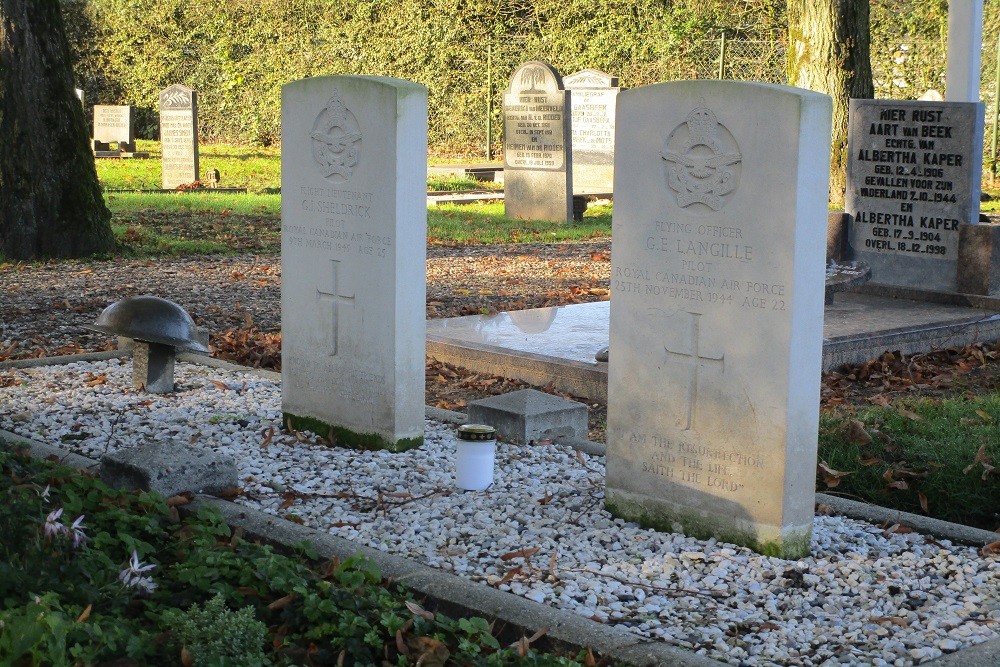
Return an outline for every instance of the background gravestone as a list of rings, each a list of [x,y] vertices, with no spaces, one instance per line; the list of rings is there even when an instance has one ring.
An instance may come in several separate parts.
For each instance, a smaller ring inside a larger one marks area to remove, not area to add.
[[[180,185],[185,185],[199,180],[198,123],[197,108],[197,93],[192,89],[179,84],[175,84],[160,92],[160,136],[162,152],[162,189],[173,189]]]
[[[615,236],[612,255],[606,505],[613,514],[648,526],[734,542],[766,553],[792,557],[808,553],[813,519],[824,294],[825,235],[832,105],[829,97],[800,89],[765,84],[687,81],[654,85],[622,92],[618,100],[615,178]]]
[[[613,188],[616,102],[619,90],[617,77],[592,69],[585,69],[569,75],[563,79],[564,87],[571,92],[571,119],[573,175],[573,192],[577,194],[596,193],[611,193]]]
[[[122,152],[135,153],[134,118],[134,109],[130,106],[108,105],[95,105],[93,109],[94,117],[93,140],[93,149],[98,157],[119,156]],[[111,144],[116,144],[116,150],[111,150]]]
[[[330,76],[310,78],[284,85],[282,99],[282,410],[297,428],[307,428],[323,436],[332,435],[338,444],[399,450],[421,444],[424,430],[426,223],[427,89],[404,80],[370,76]]]
[[[981,103],[949,103],[943,102],[851,99],[850,104],[849,139],[845,207],[851,218],[849,237],[850,256],[871,266],[873,282],[937,290],[955,290],[958,270],[960,225],[978,223],[981,176],[984,108]]]
[[[568,106],[570,94],[563,90],[561,76],[551,65],[540,61],[529,61],[515,71],[504,97],[504,191],[505,213],[508,217],[535,220],[572,220],[572,154]]]

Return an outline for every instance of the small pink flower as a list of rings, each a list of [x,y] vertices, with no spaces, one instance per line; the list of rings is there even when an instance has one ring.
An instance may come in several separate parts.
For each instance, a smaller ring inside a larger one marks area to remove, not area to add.
[[[50,538],[67,532],[67,527],[58,521],[63,513],[63,508],[58,508],[48,514],[43,527],[43,531],[46,538]]]
[[[84,542],[88,539],[84,531],[85,526],[81,525],[85,515],[80,515],[72,524],[68,529],[72,534],[72,540],[74,549]]]
[[[144,573],[156,567],[156,564],[143,565],[139,560],[136,551],[133,551],[131,558],[127,565],[119,574],[119,579],[125,587],[136,588],[141,592],[146,594],[151,593],[157,588],[157,584],[153,581],[151,577],[144,576]]]

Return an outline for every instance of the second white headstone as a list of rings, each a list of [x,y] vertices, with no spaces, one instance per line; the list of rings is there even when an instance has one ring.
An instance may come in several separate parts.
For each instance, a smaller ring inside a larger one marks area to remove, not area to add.
[[[612,252],[607,473],[606,505],[613,514],[651,527],[742,544],[768,554],[796,557],[808,553],[813,518],[824,295],[824,270],[831,117],[831,98],[804,90],[765,84],[690,81],[653,85],[621,93],[618,100],[615,177],[615,235]]]

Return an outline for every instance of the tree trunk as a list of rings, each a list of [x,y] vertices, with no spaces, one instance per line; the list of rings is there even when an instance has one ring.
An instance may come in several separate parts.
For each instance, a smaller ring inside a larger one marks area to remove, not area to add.
[[[8,259],[30,259],[46,257],[79,257],[112,249],[115,243],[110,224],[110,215],[100,192],[82,104],[75,96],[71,60],[58,0],[0,0],[0,255]]]
[[[828,94],[833,98],[833,119],[830,186],[830,200],[833,205],[843,208],[846,179],[849,98],[872,98],[874,94],[870,58],[869,0],[788,0],[788,24],[789,40],[787,64],[788,84]]]

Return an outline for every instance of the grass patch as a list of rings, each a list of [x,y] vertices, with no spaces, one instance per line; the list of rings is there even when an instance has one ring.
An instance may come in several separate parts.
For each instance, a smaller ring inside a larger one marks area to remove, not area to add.
[[[451,174],[442,175],[430,174],[427,180],[427,191],[433,192],[471,191],[478,190],[503,191],[503,183],[492,181],[480,181],[465,175]]]
[[[220,188],[244,188],[252,192],[280,188],[280,148],[249,147],[224,144],[208,144],[199,147],[199,166],[203,179],[208,170],[217,169],[220,173]],[[160,141],[137,140],[137,151],[149,153],[149,159],[136,159],[102,158],[96,160],[98,178],[104,190],[160,190],[162,175]]]
[[[231,194],[204,192],[180,192],[176,193],[107,193],[105,197],[113,214],[112,228],[124,254],[135,256],[254,253],[269,254],[280,252],[280,195]]]
[[[208,505],[182,519],[175,506],[185,501],[179,497],[169,503],[156,494],[114,491],[96,479],[46,461],[25,457],[0,448],[0,564],[0,665],[132,664],[167,665],[420,665],[568,665],[596,664],[587,651],[571,657],[546,653],[529,646],[523,651],[501,648],[517,638],[502,635],[483,617],[453,619],[435,610],[433,601],[384,579],[372,563],[360,558],[321,562],[311,545],[302,544],[289,554],[246,539],[224,523],[218,511]]]
[[[113,230],[124,254],[132,256],[156,256],[194,254],[280,253],[280,195],[206,192],[167,193],[106,193],[105,197],[113,215]],[[590,206],[582,222],[560,221],[523,221],[503,217],[503,203],[477,203],[465,205],[447,204],[428,208],[428,243],[448,245],[571,241],[608,237],[611,233],[611,205]]]
[[[991,394],[985,396],[938,399],[927,398],[900,400],[885,405],[868,407],[852,413],[840,408],[826,413],[820,418],[819,459],[828,470],[819,469],[817,484],[819,490],[879,505],[991,530],[1000,528],[1000,471],[992,467],[1000,461],[1000,395]]]
[[[569,221],[535,221],[517,220],[505,217],[503,203],[475,203],[459,205],[444,204],[428,208],[428,243],[441,245],[488,244],[574,241],[611,236],[611,224],[610,207],[590,207],[581,222]]]

